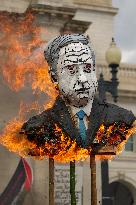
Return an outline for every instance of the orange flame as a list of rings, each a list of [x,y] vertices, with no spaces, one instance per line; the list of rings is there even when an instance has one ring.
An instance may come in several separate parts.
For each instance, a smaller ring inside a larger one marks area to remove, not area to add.
[[[39,146],[37,145],[33,142],[28,141],[27,136],[26,136],[21,133],[20,135],[19,132],[24,122],[24,121],[20,119],[20,120],[15,119],[15,120],[8,124],[1,138],[1,142],[4,146],[8,147],[9,150],[17,153],[21,156],[25,157],[30,156],[32,156],[36,159],[42,159],[45,157],[50,157],[59,162],[65,163],[76,160],[74,161],[84,160],[88,158],[92,154],[94,154],[93,150],[90,146],[86,149],[82,148],[77,145],[76,141],[72,141],[69,136],[68,137],[56,123],[55,126],[55,130],[54,128],[55,138],[57,135],[57,142],[54,138],[55,142],[51,141],[47,142],[44,144]],[[123,149],[125,144],[130,136],[136,132],[136,128],[132,128],[126,129],[124,127],[123,132],[125,132],[125,136],[126,140],[123,140],[116,145],[113,146],[117,149],[115,155],[107,154],[106,155],[102,154],[101,150],[99,150],[95,154],[95,158],[101,160],[109,159],[110,160],[116,155],[117,155],[122,152]],[[111,139],[111,135],[113,132],[113,128],[115,128],[115,125],[110,125],[107,129],[105,133],[106,137],[110,139],[109,140],[105,146],[105,149],[108,153],[108,146],[112,144],[113,143],[113,139]],[[97,140],[99,135],[99,140],[101,140],[103,136],[105,126],[102,124],[99,129],[96,135]],[[112,136],[115,137],[117,136]]]
[[[105,146],[105,150],[106,148],[108,153],[108,146],[111,147],[115,148],[114,149],[110,151],[115,151],[115,155],[105,154],[107,155],[99,154],[96,155],[96,159],[105,160],[110,160],[114,158],[115,156],[120,154],[124,149],[124,147],[129,138],[130,137],[134,134],[136,133],[136,127],[128,126],[124,124],[126,123],[120,123],[118,127],[116,122],[108,127],[106,127],[103,123],[100,127],[96,134],[96,138],[100,143],[103,138],[107,140],[107,142]],[[121,138],[121,135],[125,136],[124,137],[124,139]]]
[[[43,92],[50,96],[50,102],[48,102],[53,104],[58,94],[52,82],[48,73],[48,66],[45,61],[43,53],[46,42],[43,42],[40,37],[41,29],[36,23],[35,18],[33,13],[29,11],[24,15],[26,16],[21,16],[4,12],[0,13],[0,29],[2,32],[2,36],[0,39],[0,48],[5,51],[6,57],[1,67],[3,75],[9,86],[13,91],[18,91],[23,88],[25,84],[29,82],[32,88],[33,92]]]
[[[2,134],[0,139],[0,143],[5,146],[10,150],[8,151],[12,151],[15,152],[24,157],[26,157],[28,152],[29,148],[35,147],[35,145],[28,141],[26,137],[27,136],[20,135],[19,137],[19,131],[21,128],[24,122],[24,121],[19,120],[15,119],[13,120],[12,121],[12,122],[7,124],[5,129],[4,130],[3,134]]]
[[[20,129],[24,123],[26,115],[33,109],[37,110],[39,112],[52,106],[58,94],[52,82],[48,73],[48,68],[47,61],[46,63],[43,55],[44,47],[46,43],[41,40],[41,29],[43,29],[36,24],[34,13],[29,11],[24,15],[20,14],[16,14],[5,12],[0,12],[0,32],[1,30],[0,39],[0,54],[3,53],[4,55],[1,59],[0,71],[2,72],[5,80],[10,88],[11,89],[16,92],[20,91],[25,85],[29,83],[32,88],[34,94],[43,92],[49,96],[49,101],[44,103],[42,108],[39,106],[38,101],[31,104],[31,106],[26,106],[22,101],[20,107],[19,116],[9,122],[3,131],[3,134],[1,135],[0,142],[11,150],[16,152],[23,156],[27,155],[25,151],[28,144],[28,148],[36,146],[28,142],[24,136],[21,137],[19,134]],[[19,142],[18,147],[16,146]]]
[[[42,147],[38,147],[35,143],[28,141],[27,136],[26,136],[21,133],[20,135],[19,133],[24,122],[22,119],[18,120],[19,119],[14,119],[11,123],[7,124],[3,134],[0,139],[1,140],[1,144],[5,146],[11,151],[15,152],[21,156],[24,157],[32,156],[36,159],[42,159],[45,157],[50,157],[59,162],[61,162],[66,163],[74,160],[78,161],[79,160],[85,160],[89,155],[88,149],[84,149],[77,146],[76,142],[71,140],[68,136],[66,137],[60,128],[56,125],[54,126],[56,127],[54,131],[55,133],[59,134],[60,138],[61,139],[58,139],[57,143],[49,142],[45,143]]]

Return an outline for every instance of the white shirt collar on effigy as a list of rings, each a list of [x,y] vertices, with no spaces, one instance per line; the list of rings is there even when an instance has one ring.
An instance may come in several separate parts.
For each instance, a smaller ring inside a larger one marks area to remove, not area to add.
[[[84,107],[82,107],[78,108],[74,106],[70,106],[71,112],[72,112],[72,116],[75,116],[76,114],[77,113],[81,110],[83,110],[88,117],[89,117],[91,112],[93,101],[92,99],[91,101],[89,101],[87,105]]]

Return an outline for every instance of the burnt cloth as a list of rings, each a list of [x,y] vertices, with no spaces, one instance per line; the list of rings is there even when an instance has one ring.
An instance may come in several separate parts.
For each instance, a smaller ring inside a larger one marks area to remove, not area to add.
[[[84,148],[87,148],[92,145],[96,135],[96,134],[101,124],[104,124],[105,126],[109,126],[116,122],[117,123],[125,123],[126,126],[131,127],[132,123],[136,120],[136,118],[131,111],[129,111],[116,105],[101,101],[96,98],[94,100],[91,112],[89,119],[89,121],[87,133],[87,141],[85,146],[80,136],[79,130],[76,128],[74,123],[71,118],[70,114],[67,107],[62,99],[63,98],[58,97],[55,102],[53,107],[52,108],[45,111],[40,114],[35,116],[30,119],[23,125],[20,133],[25,133],[27,136],[28,140],[34,142],[39,147],[43,145],[47,142],[57,143],[58,137],[58,135],[54,132],[55,128],[55,124],[57,124],[67,136],[69,136],[71,140],[75,140],[76,138],[77,145]]]

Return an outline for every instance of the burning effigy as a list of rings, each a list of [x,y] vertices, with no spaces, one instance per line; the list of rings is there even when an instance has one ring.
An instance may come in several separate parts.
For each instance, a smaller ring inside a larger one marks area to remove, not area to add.
[[[44,111],[39,114],[34,116],[27,121],[20,118],[20,120],[16,119],[7,125],[1,137],[1,143],[11,151],[15,152],[24,157],[30,156],[36,159],[41,159],[45,157],[48,157],[60,162],[69,162],[75,160],[83,160],[95,153],[97,159],[111,159],[115,154],[119,154],[122,150],[129,137],[136,131],[134,126],[136,118],[132,112],[101,100],[96,97],[96,93],[98,85],[96,76],[95,55],[90,40],[84,34],[69,34],[59,36],[50,41],[44,49],[44,56],[47,62],[46,64],[46,68],[41,64],[39,69],[33,69],[33,75],[31,75],[32,83],[33,88],[37,89],[38,85],[46,93],[54,96],[51,102]],[[37,68],[34,63],[32,65],[26,61],[26,73],[30,71],[32,67]],[[106,155],[106,150],[110,149],[115,151],[110,154]],[[104,154],[99,156],[100,150],[104,150]],[[47,83],[47,76],[50,77],[50,83]],[[6,77],[6,70],[4,70],[5,75]],[[22,72],[19,66],[18,69]],[[49,76],[47,73],[48,70]]]
[[[26,135],[28,140],[38,146],[34,149],[30,150],[29,155],[35,156],[44,155],[48,156],[57,160],[67,161],[82,159],[82,155],[85,158],[95,151],[95,153],[104,147],[108,147],[110,146],[116,148],[116,153],[120,150],[122,145],[126,140],[133,123],[135,121],[135,117],[131,112],[117,106],[98,100],[95,96],[98,84],[97,82],[95,70],[95,56],[89,39],[83,35],[74,34],[68,35],[60,36],[52,40],[47,46],[44,52],[47,61],[50,67],[49,71],[52,79],[59,91],[59,95],[56,100],[52,108],[45,111],[39,115],[33,117],[22,126],[21,132]],[[111,157],[109,154],[107,158]]]

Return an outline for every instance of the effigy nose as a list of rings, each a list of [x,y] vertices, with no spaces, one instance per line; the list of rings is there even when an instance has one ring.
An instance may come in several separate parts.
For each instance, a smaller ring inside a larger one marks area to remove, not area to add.
[[[82,68],[79,68],[78,73],[78,78],[79,82],[83,83],[87,81],[87,79],[84,72]]]

